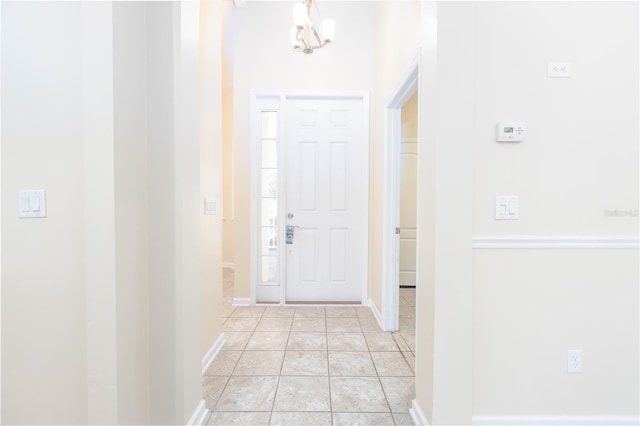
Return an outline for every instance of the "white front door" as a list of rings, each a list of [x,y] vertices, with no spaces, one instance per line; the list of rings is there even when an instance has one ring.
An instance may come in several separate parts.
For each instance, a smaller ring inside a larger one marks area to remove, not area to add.
[[[286,212],[281,216],[287,225],[295,226],[291,244],[286,244],[286,298],[287,302],[310,301],[336,302],[340,301],[361,302],[363,294],[365,266],[367,262],[364,195],[366,173],[366,146],[362,99],[288,99],[286,107]]]

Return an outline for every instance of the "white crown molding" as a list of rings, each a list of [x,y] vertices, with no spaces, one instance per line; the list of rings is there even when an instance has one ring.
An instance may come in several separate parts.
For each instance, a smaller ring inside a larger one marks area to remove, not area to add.
[[[187,423],[188,426],[197,426],[204,425],[205,422],[209,413],[204,400],[201,400],[195,410],[193,414]]]
[[[224,333],[221,333],[206,354],[202,361],[202,373],[204,374],[212,362],[220,351],[224,345],[225,341]]]
[[[634,425],[636,426],[640,424],[640,417],[628,416],[473,416],[472,421],[472,425],[477,426],[545,426],[549,425],[562,426],[600,426],[604,425],[611,426],[629,426]]]
[[[507,236],[472,236],[472,248],[477,249],[640,249],[640,238],[637,236],[526,236],[511,235]]]
[[[415,425],[424,426],[429,426],[429,423],[417,400],[415,398],[412,402],[412,406],[409,411],[412,419]]]

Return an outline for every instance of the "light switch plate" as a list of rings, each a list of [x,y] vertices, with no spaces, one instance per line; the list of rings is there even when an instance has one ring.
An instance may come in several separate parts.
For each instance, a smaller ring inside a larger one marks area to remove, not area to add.
[[[46,194],[45,190],[22,190],[18,192],[18,202],[19,218],[39,218],[46,217]]]
[[[515,220],[519,219],[519,196],[496,196],[495,201],[495,220]]]
[[[205,215],[215,215],[217,212],[216,203],[216,199],[207,197],[206,199],[205,197]]]

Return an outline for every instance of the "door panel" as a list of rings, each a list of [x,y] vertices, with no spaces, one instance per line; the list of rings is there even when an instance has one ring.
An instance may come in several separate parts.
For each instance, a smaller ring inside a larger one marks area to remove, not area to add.
[[[416,285],[416,238],[417,216],[417,141],[410,139],[404,139],[401,141],[400,162],[400,226],[401,230],[400,234],[399,255],[399,285]]]
[[[366,261],[362,215],[366,213],[363,207],[363,162],[366,145],[363,135],[363,100],[296,99],[287,101],[286,158],[286,211],[283,216],[292,215],[287,221],[287,225],[296,225],[292,244],[286,247],[286,301],[361,301],[363,285],[362,268]]]

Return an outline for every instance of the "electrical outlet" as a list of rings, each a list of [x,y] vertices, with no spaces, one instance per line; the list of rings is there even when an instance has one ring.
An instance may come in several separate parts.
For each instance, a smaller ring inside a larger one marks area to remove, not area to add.
[[[548,65],[547,75],[551,78],[571,78],[571,64],[566,62],[549,62]]]
[[[582,373],[582,350],[568,350],[567,359],[567,369],[568,373]]]

